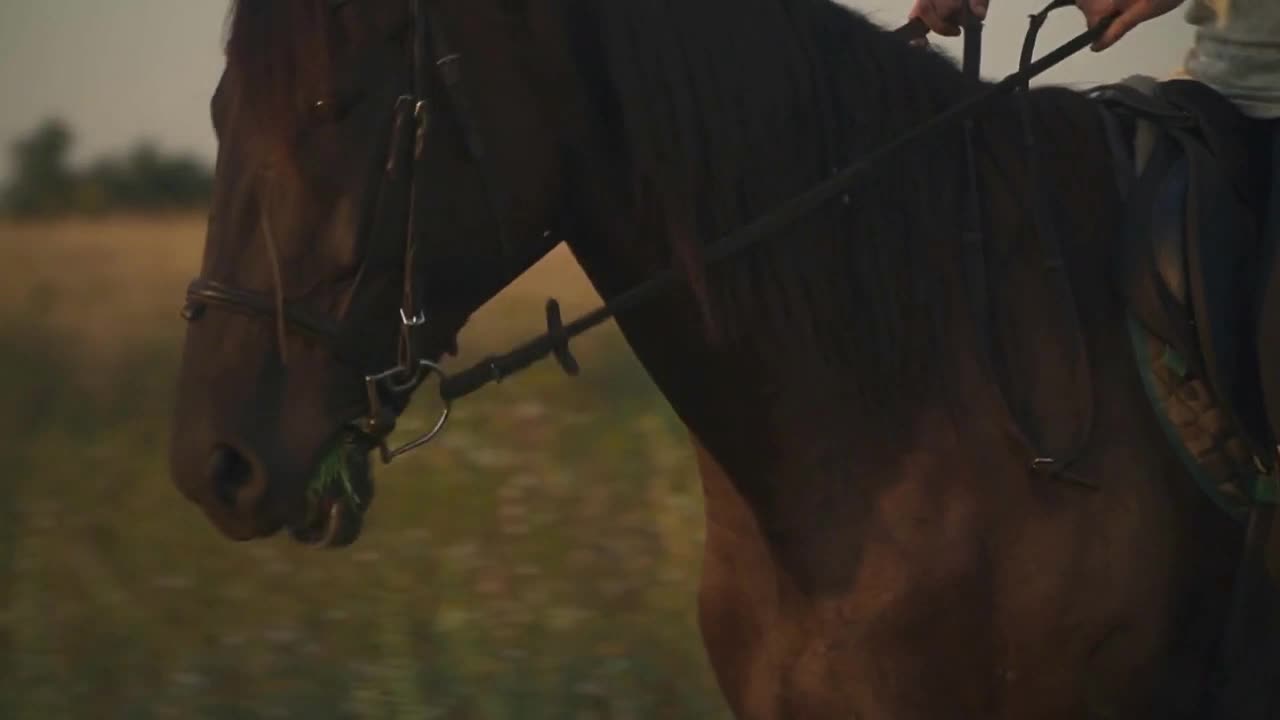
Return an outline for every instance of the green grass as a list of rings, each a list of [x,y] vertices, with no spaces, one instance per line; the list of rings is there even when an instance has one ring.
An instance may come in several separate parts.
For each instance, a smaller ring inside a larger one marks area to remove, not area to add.
[[[717,718],[728,716],[707,667],[694,619],[702,535],[701,495],[686,434],[610,327],[576,345],[585,375],[566,379],[550,362],[461,403],[440,441],[377,472],[378,488],[363,539],[344,552],[301,549],[283,537],[247,545],[226,542],[170,484],[164,467],[179,327],[169,323],[100,363],[76,337],[45,322],[0,320],[0,462],[9,475],[0,502],[0,718],[426,718],[482,720]],[[423,402],[401,433],[425,425],[430,408]]]

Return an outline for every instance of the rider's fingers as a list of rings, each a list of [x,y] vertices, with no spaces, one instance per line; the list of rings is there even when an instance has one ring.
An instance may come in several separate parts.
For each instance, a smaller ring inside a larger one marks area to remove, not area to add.
[[[1152,3],[1147,0],[1137,0],[1124,9],[1114,20],[1104,33],[1093,45],[1092,49],[1096,52],[1100,52],[1112,46],[1138,25],[1156,15],[1156,10]],[[1105,18],[1106,13],[1096,18],[1090,18],[1089,26],[1092,27]]]
[[[919,0],[912,11],[912,17],[919,17],[929,28],[933,32],[943,36],[957,36],[960,32],[959,27],[941,13],[935,0]]]
[[[1107,16],[1116,14],[1123,8],[1133,3],[1126,3],[1122,5],[1115,0],[1076,0],[1077,7],[1085,17],[1086,23],[1089,28],[1093,28]]]

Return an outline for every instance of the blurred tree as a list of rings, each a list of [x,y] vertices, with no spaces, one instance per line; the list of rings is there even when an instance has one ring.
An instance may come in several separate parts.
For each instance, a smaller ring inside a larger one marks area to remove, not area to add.
[[[68,160],[75,135],[61,120],[50,120],[13,144],[14,178],[8,189],[0,195],[0,211],[15,217],[44,217],[73,213],[95,214],[114,211],[162,211],[203,207],[212,193],[212,173],[203,163],[187,155],[168,156],[150,142],[142,142],[122,156],[99,159],[79,174],[70,168]]]
[[[72,194],[73,180],[68,164],[68,157],[73,141],[73,134],[66,124],[56,118],[44,122],[29,135],[14,142],[11,149],[14,162],[15,179],[4,195],[3,207],[7,213],[24,216],[57,214],[68,211]]]

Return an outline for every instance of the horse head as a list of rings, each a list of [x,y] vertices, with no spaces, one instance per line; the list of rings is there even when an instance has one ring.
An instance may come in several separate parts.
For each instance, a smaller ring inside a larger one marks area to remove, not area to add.
[[[549,81],[529,59],[538,49],[530,6],[506,0],[239,0],[232,12],[225,70],[210,106],[219,145],[213,201],[200,276],[189,287],[183,315],[189,321],[180,373],[170,464],[173,481],[227,536],[244,541],[288,529],[301,541],[337,546],[355,541],[373,492],[368,458],[375,449],[392,458],[389,435],[415,389],[430,376],[442,356],[456,350],[456,335],[472,313],[554,246],[561,169],[555,118],[543,92]]]

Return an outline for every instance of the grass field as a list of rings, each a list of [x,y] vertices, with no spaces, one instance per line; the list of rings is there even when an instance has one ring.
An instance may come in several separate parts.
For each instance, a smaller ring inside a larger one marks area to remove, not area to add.
[[[177,314],[186,281],[197,270],[204,227],[199,217],[0,226],[0,453],[9,490],[0,497],[0,718],[355,718],[523,719],[726,718],[703,655],[693,616],[702,537],[701,495],[685,433],[609,325],[576,345],[584,376],[569,380],[549,363],[462,404],[441,442],[379,473],[379,491],[365,535],[355,547],[338,553],[309,552],[281,538],[247,545],[225,542],[170,485],[164,469],[172,387],[182,326]],[[552,291],[572,314],[597,299],[569,257],[557,252],[482,312],[461,339],[465,355],[482,354],[539,331],[542,301]]]

